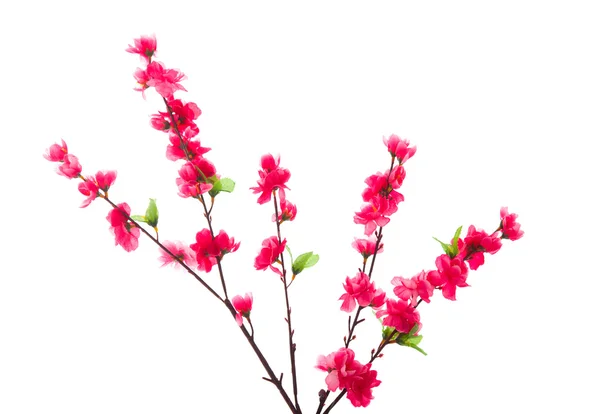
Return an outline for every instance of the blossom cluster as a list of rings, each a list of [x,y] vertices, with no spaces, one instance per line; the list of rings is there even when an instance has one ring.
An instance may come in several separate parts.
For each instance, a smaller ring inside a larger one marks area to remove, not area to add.
[[[211,214],[217,193],[233,191],[235,182],[218,174],[215,165],[204,156],[211,150],[200,144],[197,120],[202,113],[197,104],[176,98],[175,94],[186,90],[181,82],[187,77],[181,72],[155,60],[157,43],[155,36],[140,36],[125,51],[139,56],[145,67],[135,69],[136,90],[145,98],[146,91],[153,88],[163,99],[166,109],[150,116],[151,127],[168,135],[166,158],[172,161],[183,161],[175,180],[179,196],[200,202],[208,227],[196,232],[194,243],[158,239],[158,210],[152,198],[145,216],[132,215],[128,203],[115,203],[108,198],[108,190],[115,183],[116,171],[99,171],[93,175],[84,176],[78,158],[69,152],[64,140],[49,147],[43,157],[58,164],[57,172],[70,179],[81,178],[78,189],[86,197],[80,207],[87,207],[97,198],[102,198],[112,206],[106,218],[116,243],[128,252],[135,251],[142,231],[161,247],[159,259],[162,266],[184,267],[227,307],[269,374],[268,381],[276,385],[293,413],[301,413],[297,395],[295,352],[288,290],[298,273],[318,262],[318,255],[308,252],[293,258],[286,238],[282,236],[282,224],[296,219],[297,207],[288,199],[290,171],[280,165],[280,157],[266,154],[261,157],[257,184],[249,189],[258,196],[257,203],[263,205],[272,201],[276,233],[263,240],[254,261],[256,271],[268,269],[278,275],[284,287],[286,306],[294,401],[287,395],[282,384],[282,376],[276,377],[254,341],[254,329],[250,317],[254,300],[252,292],[229,298],[221,262],[226,255],[237,251],[241,244],[223,230],[216,233],[213,227]],[[405,163],[416,154],[416,146],[394,134],[382,139],[391,160],[386,170],[372,174],[365,179],[366,188],[361,192],[362,204],[352,221],[361,226],[362,237],[353,239],[352,246],[360,255],[362,265],[353,277],[347,276],[342,286],[340,311],[355,313],[354,319],[348,316],[348,334],[344,339],[344,346],[333,352],[318,357],[316,368],[327,373],[325,380],[327,391],[321,389],[319,413],[324,406],[330,392],[342,391],[325,412],[329,412],[344,393],[354,407],[367,407],[373,399],[373,389],[381,384],[372,365],[376,358],[381,357],[383,348],[392,343],[412,347],[424,353],[419,347],[422,325],[418,307],[422,302],[429,303],[437,290],[448,300],[456,300],[457,288],[467,287],[469,274],[485,264],[486,255],[495,255],[502,247],[503,240],[519,240],[524,234],[516,215],[503,206],[500,211],[500,223],[491,234],[470,224],[465,236],[461,237],[462,226],[447,243],[439,241],[444,253],[438,256],[429,270],[422,270],[410,278],[395,276],[391,278],[393,296],[374,283],[373,276],[375,258],[384,252],[383,231],[405,196],[399,191],[406,177]],[[354,339],[356,326],[364,320],[359,318],[361,312],[367,308],[381,322],[383,338],[366,363],[359,362],[350,346]],[[217,267],[224,296],[215,292],[194,270],[208,273]],[[155,239],[139,223],[146,223],[156,231]],[[283,259],[286,249],[293,260],[287,269]],[[285,275],[291,269],[291,280]]]

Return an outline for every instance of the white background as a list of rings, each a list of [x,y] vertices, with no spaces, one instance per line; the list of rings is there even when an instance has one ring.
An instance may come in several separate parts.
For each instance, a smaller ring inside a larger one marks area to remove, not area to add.
[[[0,413],[143,413],[286,412],[286,406],[273,386],[259,378],[265,373],[226,310],[188,274],[158,267],[156,247],[146,239],[133,254],[116,247],[105,218],[109,207],[100,199],[84,210],[75,183],[57,175],[42,155],[46,147],[64,138],[89,175],[102,168],[119,171],[110,198],[131,204],[134,213],[143,214],[148,197],[158,198],[162,239],[191,241],[204,224],[198,204],[176,196],[177,165],[164,158],[167,136],[150,128],[148,120],[161,106],[152,92],[145,102],[136,91],[132,73],[141,62],[123,50],[140,34],[157,34],[159,60],[186,73],[186,92],[177,95],[201,106],[200,136],[219,172],[238,182],[234,194],[218,196],[213,223],[242,242],[239,252],[225,258],[224,266],[232,294],[254,292],[253,317],[258,343],[289,386],[282,288],[274,273],[254,271],[252,263],[262,240],[274,233],[270,205],[258,206],[248,188],[255,184],[260,154],[279,153],[291,174],[289,199],[298,204],[298,219],[283,229],[295,254],[314,249],[322,261],[297,279],[291,290],[298,355],[301,406],[306,413],[314,413],[325,374],[313,368],[317,356],[340,348],[345,331],[345,316],[339,309],[343,278],[354,274],[361,260],[349,245],[362,229],[351,221],[359,206],[364,177],[387,167],[388,159],[381,137],[395,132],[418,147],[415,157],[406,164],[405,201],[384,231],[385,253],[377,259],[375,281],[391,293],[390,278],[432,268],[441,250],[431,236],[449,240],[457,226],[473,224],[490,231],[497,227],[501,205],[517,213],[526,235],[519,242],[509,242],[468,280],[472,286],[458,291],[456,303],[436,295],[430,305],[420,307],[426,357],[408,348],[389,348],[375,366],[382,381],[367,412],[481,413],[486,412],[598,412],[598,353],[597,328],[599,275],[596,254],[600,70],[598,47],[600,16],[592,2],[373,2],[152,2],[37,2],[2,7],[0,117],[2,121],[0,292]],[[363,362],[379,340],[377,322],[372,317],[359,328],[355,349]],[[345,398],[333,412],[357,412]],[[218,287],[214,271],[205,278]]]

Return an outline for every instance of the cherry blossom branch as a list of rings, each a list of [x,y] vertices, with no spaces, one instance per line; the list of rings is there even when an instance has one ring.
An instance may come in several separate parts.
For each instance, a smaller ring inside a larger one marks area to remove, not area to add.
[[[183,260],[175,255],[134,220],[131,217],[131,216],[121,209],[105,195],[101,197],[106,200],[112,207],[119,210],[129,221],[175,260],[193,276],[211,293],[225,305],[235,319],[236,311],[228,298],[221,298],[219,294],[215,291],[197,274],[188,266],[184,262]],[[252,333],[248,332],[245,326],[241,324],[240,329],[244,335],[270,377],[268,381],[274,384],[289,407],[294,414],[300,414],[300,411],[297,410],[284,388],[280,379],[276,376],[262,352],[254,340],[254,330],[252,326]]]
[[[298,393],[295,354],[296,345],[293,341],[294,330],[292,329],[291,314],[291,309],[289,300],[287,280],[286,279],[286,271],[284,261],[284,255],[282,251],[279,258],[282,266],[282,275],[281,279],[283,283],[285,296],[287,317],[285,319],[288,326],[288,342],[289,348],[291,369],[295,406],[298,413],[302,413],[298,401]],[[280,229],[279,214],[276,191],[274,188],[273,193],[273,200],[275,212],[275,219],[277,230],[277,235],[280,246],[282,244],[281,231]]]

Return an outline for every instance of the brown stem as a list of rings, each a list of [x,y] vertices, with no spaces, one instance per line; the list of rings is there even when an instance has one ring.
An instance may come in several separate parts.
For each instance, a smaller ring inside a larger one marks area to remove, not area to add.
[[[291,310],[288,292],[288,287],[286,277],[286,271],[284,261],[284,255],[282,251],[279,259],[282,266],[282,277],[281,279],[283,283],[286,305],[286,311],[287,315],[286,320],[288,327],[288,340],[290,359],[292,379],[295,407],[298,413],[300,414],[301,411],[298,400],[298,392],[296,368],[295,353],[296,349],[296,345],[293,341],[293,336],[294,332],[292,328],[291,315]],[[280,223],[278,219],[279,213],[277,201],[276,191],[274,188],[273,193],[273,198],[278,239],[280,246],[282,242],[280,226]]]

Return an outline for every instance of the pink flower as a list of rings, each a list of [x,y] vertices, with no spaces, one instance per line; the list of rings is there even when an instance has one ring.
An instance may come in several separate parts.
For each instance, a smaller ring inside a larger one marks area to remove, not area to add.
[[[126,50],[126,52],[138,54],[144,62],[150,63],[152,57],[156,51],[157,43],[155,35],[147,36],[143,35],[139,38],[134,40],[134,46],[130,45]]]
[[[116,175],[117,175],[116,171],[100,171],[96,173],[95,178],[96,183],[99,189],[104,190],[102,191],[107,192],[112,185],[116,179]]]
[[[250,314],[252,309],[253,299],[252,293],[246,293],[243,297],[239,295],[232,298],[232,302],[233,306],[237,312],[236,317],[236,321],[239,327],[243,322],[243,317],[250,320]]]
[[[430,302],[430,298],[433,294],[434,289],[430,282],[427,279],[426,272],[422,271],[420,273],[409,279],[401,277],[394,277],[391,282],[396,287],[393,289],[394,293],[401,299],[405,301],[410,301],[411,306],[416,306],[419,297],[423,300],[428,303]]]
[[[212,266],[216,264],[217,262],[216,258],[221,256],[221,252],[218,245],[213,240],[210,230],[205,228],[196,234],[196,242],[190,245],[191,250],[195,252],[198,269],[202,271],[209,272],[212,270]]]
[[[375,248],[377,240],[373,235],[366,239],[359,239],[355,237],[354,241],[351,246],[356,250],[363,256],[364,260],[368,259],[372,255],[375,253]],[[380,243],[378,249],[378,253],[383,252],[383,247],[384,247],[383,243]]]
[[[416,151],[416,147],[409,147],[409,140],[404,140],[397,136],[393,134],[388,138],[383,137],[383,141],[391,155],[397,158],[400,164],[402,164],[412,157]]]
[[[193,132],[191,128],[186,128],[181,134],[183,142],[178,135],[173,133],[169,134],[169,139],[170,143],[167,147],[166,156],[168,160],[175,161],[182,159],[186,159],[186,154],[184,148],[187,152],[187,156],[189,156],[189,160],[193,160],[202,156],[210,150],[210,148],[202,147],[200,141],[193,139]]]
[[[59,174],[71,179],[79,177],[82,170],[82,167],[79,162],[77,157],[71,154],[65,154],[63,162],[58,168],[58,172]]]
[[[363,205],[360,212],[355,212],[354,221],[357,224],[361,224],[365,225],[365,229],[364,234],[369,236],[376,230],[377,226],[384,227],[390,220],[388,216],[397,211],[397,205],[392,203],[386,198],[376,195],[371,199],[369,203]]]
[[[386,302],[386,308],[378,310],[376,313],[377,318],[384,316],[383,325],[395,328],[398,332],[409,333],[416,323],[420,325],[420,316],[417,310],[406,301],[402,300],[396,300],[388,298]]]
[[[364,365],[355,375],[348,377],[346,383],[347,397],[354,407],[367,407],[373,399],[372,388],[379,386],[382,382],[377,379],[377,371],[371,369],[371,363]]]
[[[508,207],[502,207],[500,212],[501,218],[500,230],[502,230],[502,238],[508,239],[514,241],[519,239],[523,236],[524,232],[520,229],[521,225],[516,222],[518,215],[514,213],[508,214]]]
[[[352,278],[346,277],[346,281],[343,286],[346,291],[338,300],[343,300],[341,307],[341,311],[351,312],[355,309],[357,301],[359,306],[366,307],[370,305],[376,293],[376,289],[374,284],[366,273],[359,271],[356,276]]]
[[[371,363],[364,365],[354,359],[356,357],[353,350],[345,348],[340,348],[339,350],[326,356],[322,355],[318,357],[316,368],[328,372],[325,381],[329,390],[334,392],[338,389],[347,389],[347,397],[355,407],[367,407],[373,398],[371,390],[382,382],[376,379],[377,371],[371,370]]]
[[[222,258],[226,254],[234,252],[239,248],[240,242],[235,243],[235,239],[232,237],[230,238],[224,230],[220,230],[217,236],[215,236],[214,241],[216,248],[219,252],[219,257]]]
[[[171,100],[174,93],[178,90],[187,91],[179,82],[185,79],[185,75],[177,70],[175,69],[165,69],[163,65],[160,62],[154,61],[149,63],[146,72],[150,80],[146,82],[147,85],[155,88],[158,93],[167,100]]]
[[[437,257],[436,260],[437,271],[432,271],[428,272],[427,277],[428,281],[435,287],[441,287],[443,296],[450,300],[455,300],[456,287],[465,287],[469,286],[466,282],[468,274],[468,269],[463,260],[459,257],[450,258],[448,255],[444,254]]]
[[[469,266],[472,270],[476,270],[480,265],[484,264],[484,253],[495,254],[502,246],[501,241],[496,232],[489,236],[485,231],[477,229],[472,225],[468,228],[468,233],[462,244],[459,240],[459,256],[469,264]]]
[[[297,212],[297,207],[286,199],[285,191],[280,188],[279,191],[279,197],[280,195],[279,204],[280,211],[277,219],[273,213],[272,221],[276,221],[276,218],[281,224],[285,221],[292,221],[295,219]]]
[[[147,71],[148,70],[137,68],[134,73],[134,77],[136,81],[139,86],[133,89],[136,91],[138,91],[142,92],[142,96],[145,100],[145,90],[149,88],[148,82],[151,80],[150,76]]]
[[[127,217],[130,213],[131,210],[127,203],[122,203],[117,206],[119,208],[113,208],[109,213],[107,217],[111,227],[111,230],[115,236],[115,245],[121,245],[125,251],[129,252],[137,249],[140,232],[139,228],[129,221]]]
[[[205,158],[200,157],[187,162],[180,168],[179,173],[180,177],[175,180],[179,188],[179,195],[184,198],[191,197],[196,197],[211,190],[213,186],[209,179],[216,175],[216,169],[214,165]]]
[[[50,161],[55,162],[63,162],[65,157],[68,153],[67,144],[61,139],[62,145],[56,144],[56,143],[52,145],[47,149],[45,153],[43,157]]]
[[[279,168],[279,156],[276,160],[271,154],[266,154],[261,157],[261,169],[258,173],[260,178],[257,182],[257,187],[250,187],[254,194],[261,193],[257,201],[260,205],[270,201],[272,192],[276,189],[289,189],[285,184],[289,179],[291,175],[290,170]]]
[[[255,260],[254,267],[255,265],[256,270],[265,270],[268,266],[273,271],[281,275],[282,275],[281,271],[273,266],[272,264],[278,260],[278,258],[285,249],[286,239],[284,239],[280,245],[279,241],[277,236],[272,236],[262,241],[262,248]]]
[[[81,193],[87,197],[81,205],[81,208],[87,207],[94,199],[98,197],[99,190],[97,185],[93,177],[87,177],[85,181],[79,183],[78,188]]]
[[[191,268],[197,265],[195,258],[195,254],[191,248],[178,241],[173,242],[171,241],[165,241],[161,243],[177,258]],[[160,253],[159,260],[162,263],[160,267],[164,267],[168,265],[172,265],[177,268],[182,268],[181,263],[161,248],[159,248]]]

